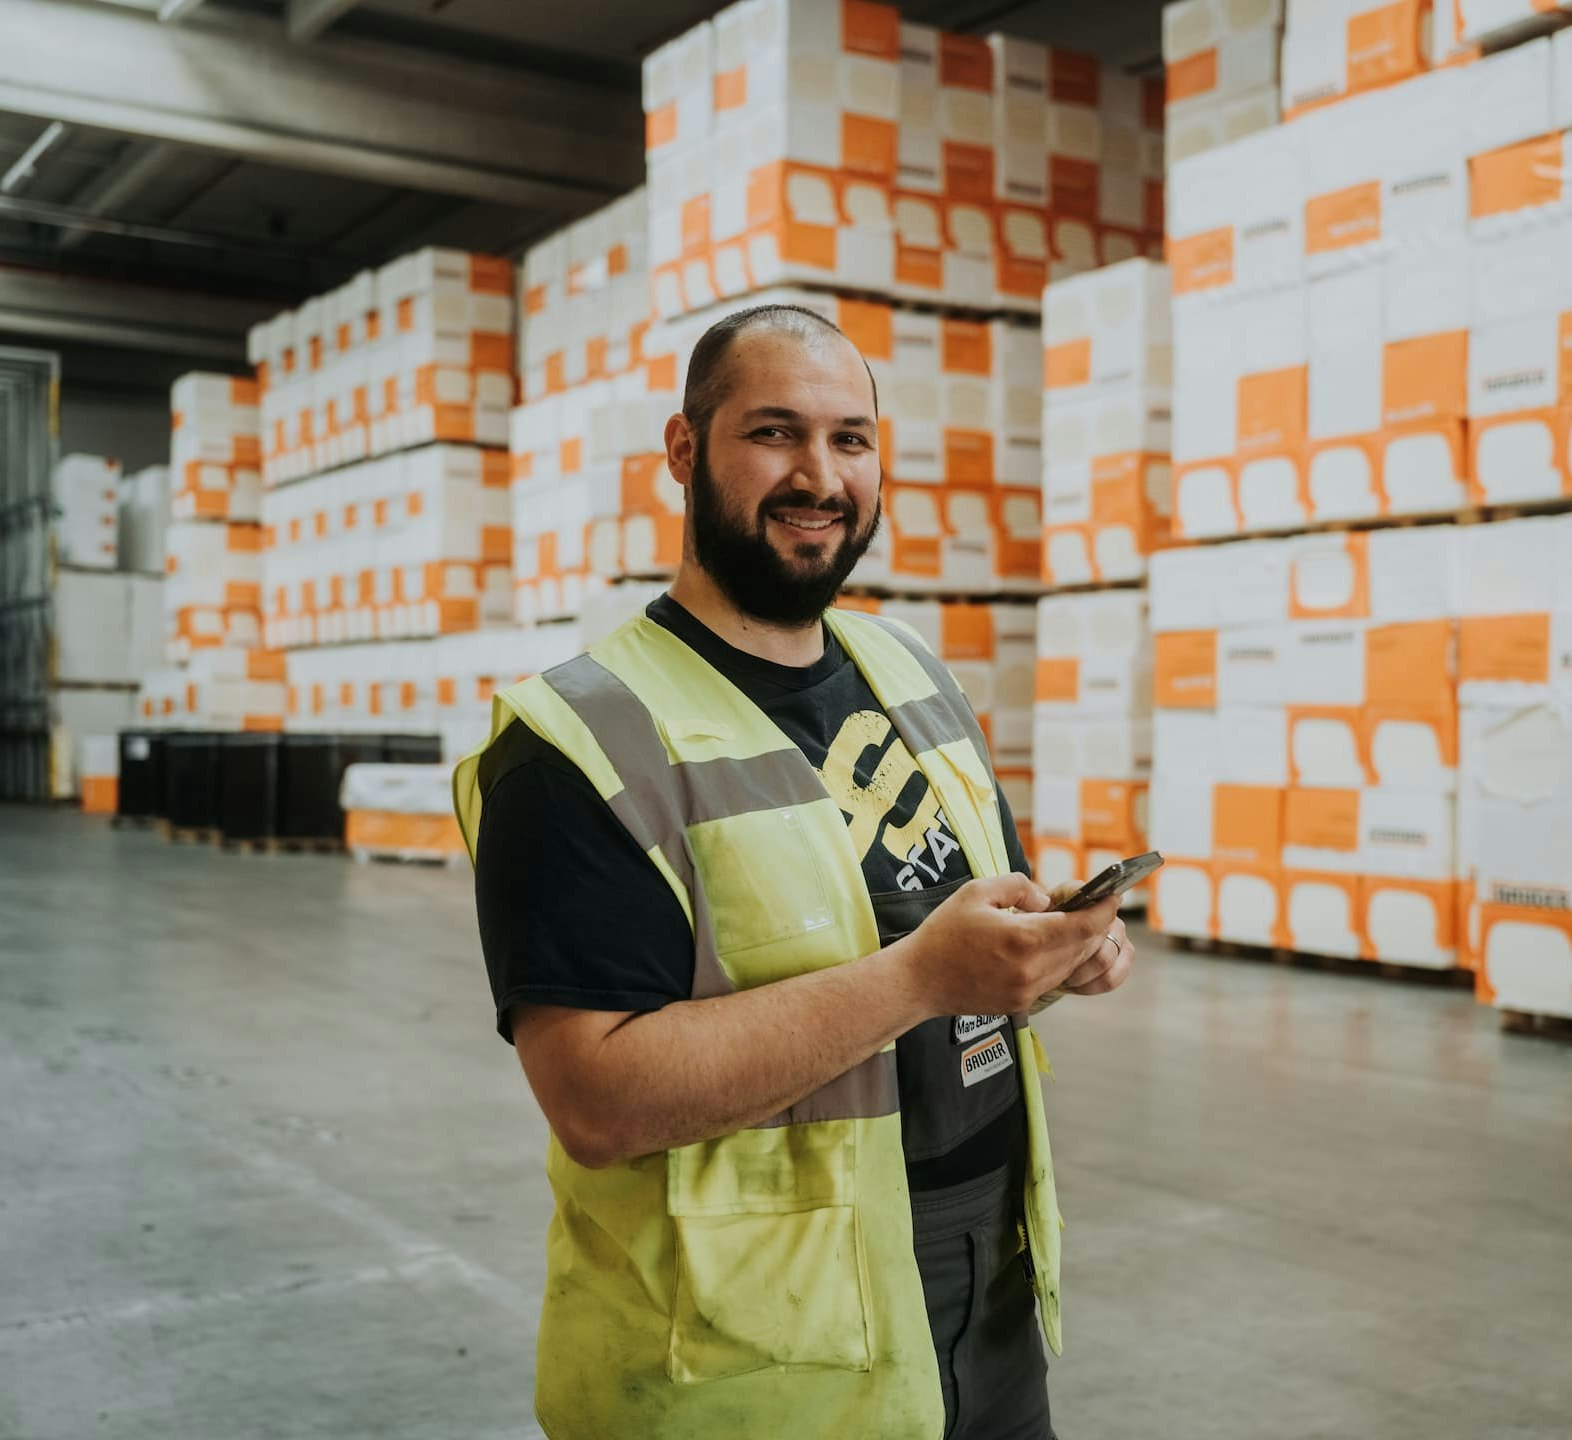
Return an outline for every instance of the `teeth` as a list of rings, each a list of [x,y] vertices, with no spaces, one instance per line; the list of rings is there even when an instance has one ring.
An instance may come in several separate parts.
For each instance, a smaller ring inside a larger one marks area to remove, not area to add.
[[[817,530],[825,528],[836,522],[832,519],[828,519],[816,521],[810,521],[790,518],[777,514],[774,518],[783,523],[807,530]]]

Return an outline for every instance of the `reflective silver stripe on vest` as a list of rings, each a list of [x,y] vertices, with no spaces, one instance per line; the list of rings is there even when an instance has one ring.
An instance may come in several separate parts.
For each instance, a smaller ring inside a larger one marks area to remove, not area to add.
[[[606,751],[625,787],[607,803],[641,849],[659,848],[689,894],[692,903],[695,957],[693,999],[736,992],[720,961],[707,903],[698,882],[678,789],[671,778],[672,765],[650,712],[629,687],[591,656],[586,653],[547,671],[543,679],[575,712]]]
[[[789,1108],[754,1128],[765,1128],[851,1118],[876,1118],[897,1113],[899,1109],[899,1096],[896,1051],[888,1050],[874,1055]]]
[[[936,694],[888,708],[892,723],[914,755],[960,739],[969,740],[980,756],[986,758],[989,751],[971,706],[949,668],[924,645],[899,625],[881,616],[864,614],[858,618],[878,626],[898,640],[934,683]]]

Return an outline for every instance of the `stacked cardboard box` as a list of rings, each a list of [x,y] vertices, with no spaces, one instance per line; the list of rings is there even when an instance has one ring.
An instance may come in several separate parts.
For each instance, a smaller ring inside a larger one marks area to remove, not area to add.
[[[1561,32],[1460,68],[1439,70],[1353,98],[1174,166],[1169,193],[1176,385],[1174,401],[1175,531],[1184,538],[1294,530],[1320,521],[1451,512],[1463,505],[1554,499],[1572,493],[1567,440],[1571,375],[1557,338],[1572,312],[1565,257],[1572,197],[1562,159],[1572,115],[1572,32]]]
[[[1041,882],[1049,886],[1092,876],[1112,862],[1147,850],[1147,797],[1152,748],[1152,645],[1147,623],[1147,597],[1143,590],[1125,589],[1043,598],[1037,605],[1033,702],[1033,797],[1034,867]],[[1126,897],[1127,906],[1144,902],[1144,891]]]
[[[1572,564],[1572,515],[1471,527],[1462,534],[1461,568],[1459,857],[1463,888],[1461,943],[1476,968],[1479,998],[1507,1009],[1572,1017]]]
[[[999,37],[985,40],[902,23],[895,7],[861,0],[742,0],[650,55],[644,76],[651,264],[656,312],[667,317],[772,286],[808,284],[979,308],[1035,310],[1050,264],[1063,274],[1148,251],[1161,233],[1160,119],[1147,88],[1085,56]]]
[[[1043,300],[1042,490],[1043,504],[1042,579],[1051,586],[1060,587],[1138,580],[1146,574],[1146,557],[1168,542],[1171,504],[1170,436],[1172,351],[1167,267],[1138,259],[1049,285]]]
[[[505,447],[508,410],[515,400],[512,265],[504,258],[430,247],[395,260],[250,331],[249,350],[261,393],[263,476],[270,486],[358,460],[438,440]]]
[[[119,525],[119,568],[124,571],[143,574],[162,574],[164,569],[167,529],[171,519],[172,503],[170,467],[151,466],[122,478],[118,503]]]
[[[265,497],[265,635],[269,646],[289,648],[363,640],[437,635],[506,621],[511,611],[511,548],[508,456],[467,446],[438,444],[354,464],[268,492]]]
[[[176,521],[208,520],[256,524],[260,519],[261,479],[261,421],[257,381],[217,374],[191,373],[178,379],[171,395],[173,429],[170,460],[171,516]]]
[[[1441,968],[1457,963],[1455,805],[1457,778],[1456,651],[1459,531],[1440,526],[1308,537],[1166,552],[1152,560],[1151,581],[1156,713],[1151,811],[1152,843],[1169,858],[1155,885],[1153,922],[1166,932]]]
[[[122,468],[118,460],[92,455],[74,454],[63,457],[56,465],[52,479],[52,491],[57,512],[54,527],[55,555],[60,563],[71,567],[114,570],[118,560],[118,499]]]
[[[1283,0],[1184,0],[1164,7],[1162,44],[1166,87],[1165,129],[1168,166],[1275,125],[1280,118],[1279,83],[1279,54],[1284,16]],[[1336,9],[1341,0],[1318,0],[1323,9]]]
[[[145,728],[211,732],[271,733],[283,730],[285,710],[284,657],[279,653],[237,643],[196,650],[185,665],[152,671],[143,677],[138,699],[137,721]]]

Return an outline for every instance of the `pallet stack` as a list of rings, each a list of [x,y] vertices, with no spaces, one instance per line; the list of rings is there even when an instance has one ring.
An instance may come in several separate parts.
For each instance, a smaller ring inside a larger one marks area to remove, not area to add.
[[[1048,285],[1043,301],[1042,430],[1044,524],[1040,554],[1042,580],[1055,590],[1082,592],[1049,596],[1038,603],[1034,749],[1036,868],[1049,885],[1092,875],[1113,861],[1145,851],[1152,742],[1152,654],[1144,589],[1150,555],[1169,542],[1171,351],[1168,282],[1166,267],[1140,258]]]
[[[1563,162],[1572,109],[1572,28],[1540,36],[1496,29],[1512,6],[1459,4],[1428,50],[1417,43],[1424,6],[1355,6],[1290,6],[1282,65],[1285,123],[1175,163],[1168,190],[1175,374],[1173,534],[1177,540],[1233,542],[1161,554],[1152,561],[1152,622],[1156,635],[1153,842],[1172,856],[1155,884],[1153,921],[1171,933],[1320,955],[1479,971],[1479,993],[1510,1009],[1572,1004],[1561,910],[1571,848],[1552,822],[1559,793],[1505,778],[1508,751],[1564,764],[1553,639],[1567,558],[1565,521],[1515,521],[1524,510],[1572,504],[1572,374],[1565,345],[1572,204]],[[1543,824],[1538,854],[1508,842]],[[1469,47],[1483,38],[1503,49],[1477,60]]]

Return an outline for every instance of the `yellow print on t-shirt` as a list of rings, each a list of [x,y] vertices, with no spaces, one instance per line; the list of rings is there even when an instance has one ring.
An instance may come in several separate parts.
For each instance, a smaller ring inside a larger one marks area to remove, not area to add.
[[[878,711],[861,710],[848,715],[828,749],[820,776],[829,794],[844,813],[859,860],[864,860],[877,842],[903,866],[896,880],[902,890],[916,890],[943,881],[947,860],[961,849],[946,823],[937,798],[886,715]],[[883,750],[865,784],[856,773],[859,761],[871,750]],[[910,806],[910,815],[898,818]],[[915,776],[921,787],[911,784]]]

